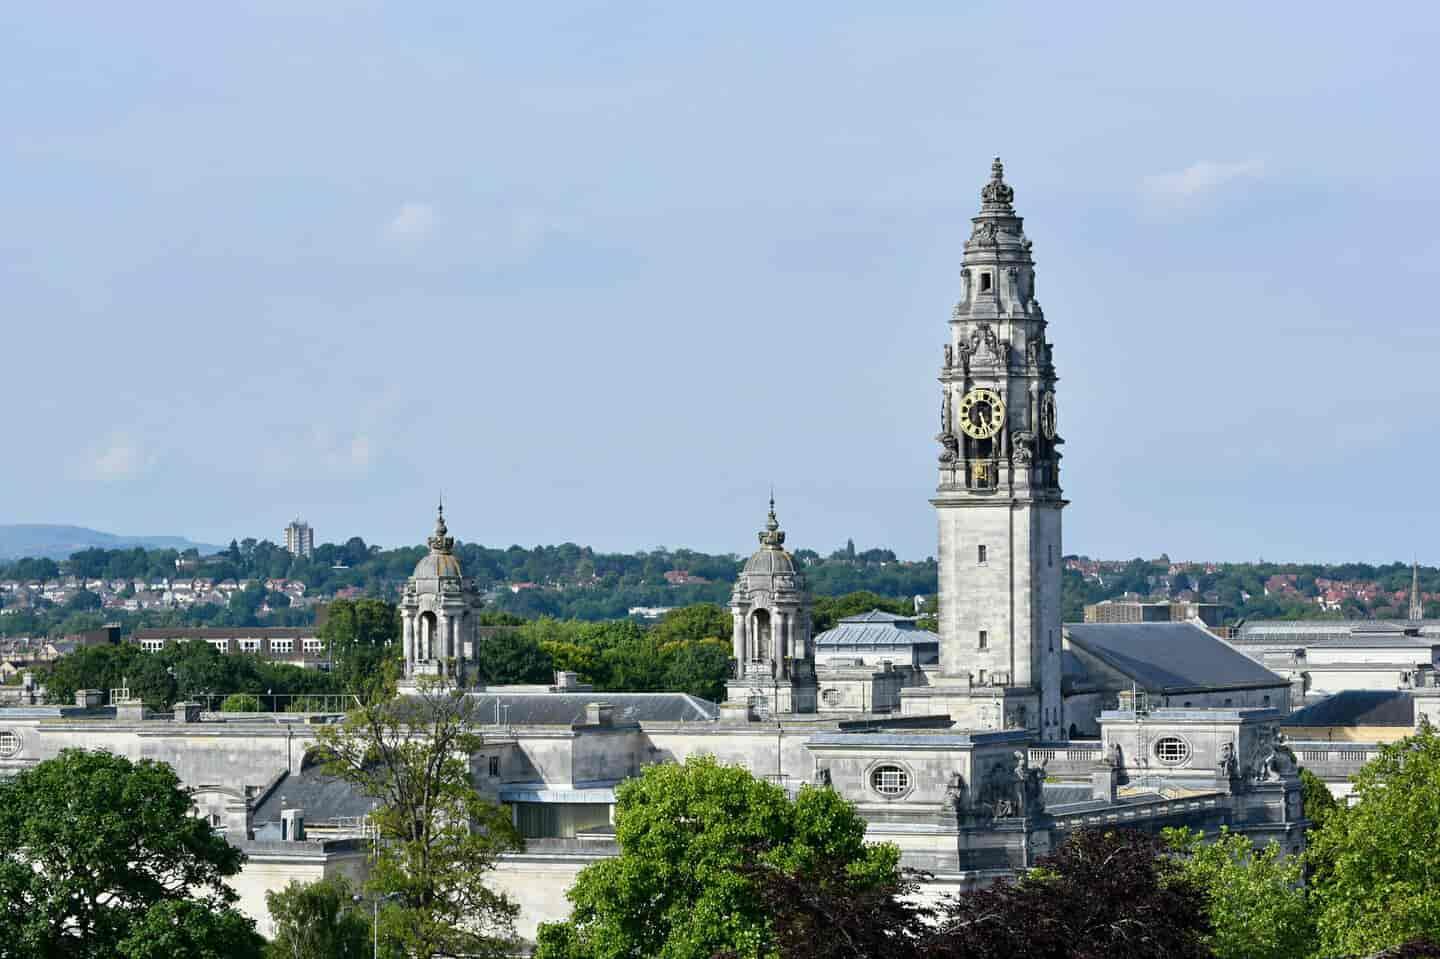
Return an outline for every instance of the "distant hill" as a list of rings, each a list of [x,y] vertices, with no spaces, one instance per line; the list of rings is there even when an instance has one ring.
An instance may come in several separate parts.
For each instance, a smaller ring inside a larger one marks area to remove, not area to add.
[[[165,536],[121,536],[82,527],[46,524],[0,524],[0,560],[13,560],[26,557],[48,558],[59,561],[78,551],[90,548],[125,549],[140,547],[147,549],[183,549],[197,548],[202,555],[218,552],[224,547],[194,542],[181,537]]]

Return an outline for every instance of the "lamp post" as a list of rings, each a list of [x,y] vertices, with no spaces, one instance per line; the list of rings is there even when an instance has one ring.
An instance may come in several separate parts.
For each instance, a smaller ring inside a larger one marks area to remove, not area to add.
[[[380,903],[393,901],[399,898],[399,893],[391,893],[377,897],[372,900],[372,959],[378,959],[379,954],[378,949],[379,942],[378,933],[378,908]],[[364,901],[363,895],[355,895],[352,900],[358,904]]]

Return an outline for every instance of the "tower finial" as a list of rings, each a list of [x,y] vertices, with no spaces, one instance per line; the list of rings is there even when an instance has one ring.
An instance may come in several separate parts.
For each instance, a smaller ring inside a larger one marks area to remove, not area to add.
[[[774,495],[772,490],[769,503],[769,510],[764,530],[759,533],[759,540],[762,546],[777,549],[783,548],[785,533],[781,531],[775,511]]]
[[[433,535],[427,539],[427,544],[432,551],[447,553],[453,550],[454,538],[448,535],[448,529],[443,516],[443,494],[437,507],[437,517]]]
[[[982,212],[1013,213],[1012,203],[1014,196],[1014,189],[1004,181],[1004,167],[1000,157],[996,156],[992,163],[990,180],[981,190]]]
[[[1418,574],[1418,559],[1412,562],[1412,579],[1409,612],[1409,620],[1413,622],[1421,621],[1424,617],[1423,610],[1423,601],[1420,592]]]

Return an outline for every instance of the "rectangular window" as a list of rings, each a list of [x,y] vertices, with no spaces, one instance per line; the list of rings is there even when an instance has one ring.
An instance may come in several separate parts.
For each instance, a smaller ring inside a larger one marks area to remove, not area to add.
[[[1049,650],[1052,654],[1055,650],[1055,631],[1051,630],[1049,633]]]
[[[323,647],[323,641],[319,639],[304,639],[302,645],[303,651],[307,653],[318,653],[322,651]]]
[[[980,275],[980,292],[987,292],[991,289],[992,283],[992,275],[988,272],[982,272]]]
[[[987,563],[987,548],[984,544],[977,547],[977,562],[982,565]]]
[[[986,685],[987,681],[987,671],[984,669],[980,669],[978,673],[978,681],[979,685]]]
[[[270,641],[270,650],[272,654],[289,654],[293,652],[294,646],[294,639],[279,639]]]
[[[1055,549],[1053,545],[1048,545],[1047,566],[1053,567],[1054,563],[1054,557]]]
[[[988,631],[984,630],[980,630],[978,634],[978,647],[983,650],[988,648]]]
[[[500,760],[498,756],[492,756],[488,758],[489,776],[493,778],[498,778],[500,774]]]
[[[245,639],[240,641],[240,648],[242,652],[251,653],[258,653],[260,646],[260,641],[257,639]]]

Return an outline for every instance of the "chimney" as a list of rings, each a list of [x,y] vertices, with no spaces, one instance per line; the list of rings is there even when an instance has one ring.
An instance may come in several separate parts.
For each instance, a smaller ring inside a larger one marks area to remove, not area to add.
[[[201,707],[199,703],[189,702],[179,702],[174,705],[173,712],[174,723],[196,723],[200,722]]]
[[[598,702],[594,702],[586,705],[585,721],[587,725],[608,727],[613,725],[613,704]]]
[[[282,841],[300,842],[305,840],[304,817],[304,811],[300,808],[287,808],[281,810],[281,837]]]
[[[95,689],[80,689],[75,692],[75,705],[84,708],[97,708],[101,706],[103,702],[103,694],[101,690]]]

